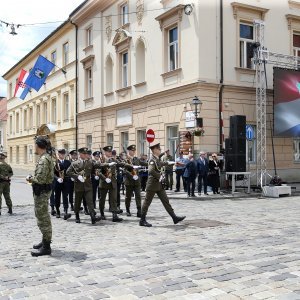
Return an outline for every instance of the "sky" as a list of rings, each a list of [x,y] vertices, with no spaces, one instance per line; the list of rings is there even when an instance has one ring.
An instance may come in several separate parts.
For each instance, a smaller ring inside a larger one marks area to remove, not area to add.
[[[82,0],[53,0],[49,1],[33,0],[10,0],[8,1],[1,1],[0,20],[10,23],[19,24],[29,24],[46,22],[61,21],[57,23],[29,26],[22,26],[16,29],[17,35],[14,36],[8,33],[12,30],[3,24],[0,28],[0,96],[6,96],[7,92],[6,82],[2,77],[2,75],[21,59],[49,34],[64,21],[68,18],[69,14],[79,5],[84,1]]]

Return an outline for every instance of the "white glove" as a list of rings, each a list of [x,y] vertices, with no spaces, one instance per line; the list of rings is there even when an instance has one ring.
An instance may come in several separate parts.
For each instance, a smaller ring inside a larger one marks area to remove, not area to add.
[[[110,178],[106,178],[105,180],[107,184],[108,182],[108,184],[111,183],[111,179]]]
[[[135,181],[139,179],[140,178],[136,175],[134,175],[133,178]]]
[[[74,182],[74,178],[70,178],[72,179],[70,180]]]
[[[78,178],[79,181],[83,183],[84,181],[84,179],[82,175],[79,175]]]
[[[164,176],[162,175],[161,174],[159,181],[160,182],[162,182],[164,180]]]
[[[32,175],[28,175],[26,178],[27,182],[28,181],[32,178]]]
[[[174,165],[175,163],[175,161],[168,161],[168,165]]]
[[[135,165],[134,164],[133,169],[138,169],[142,166],[137,166]]]
[[[58,178],[57,181],[57,182],[62,183],[63,183],[63,179],[62,178]]]
[[[99,180],[99,176],[95,176],[94,178],[95,180]]]
[[[107,165],[112,166],[113,166],[117,164],[116,162],[111,162]]]

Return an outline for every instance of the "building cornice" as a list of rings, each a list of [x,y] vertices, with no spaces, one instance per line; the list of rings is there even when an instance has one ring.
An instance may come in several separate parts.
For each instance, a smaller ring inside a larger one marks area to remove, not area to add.
[[[265,16],[265,14],[270,10],[265,8],[264,8],[246,4],[237,2],[232,2],[231,5],[233,9],[233,13],[235,20],[238,16],[240,11],[252,12],[253,13],[259,14],[262,20],[264,20]]]
[[[289,0],[288,3],[289,3],[289,7],[293,9],[300,9],[300,2],[291,0]]]
[[[299,15],[287,14],[286,13],[286,18],[288,23],[288,27],[289,31],[291,28],[292,30],[293,24],[294,23],[300,24],[300,17]]]

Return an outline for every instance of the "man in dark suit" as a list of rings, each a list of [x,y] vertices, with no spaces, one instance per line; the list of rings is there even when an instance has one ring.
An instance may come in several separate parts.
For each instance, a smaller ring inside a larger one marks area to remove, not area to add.
[[[207,181],[208,175],[209,165],[208,161],[206,157],[206,153],[202,151],[201,150],[199,159],[197,160],[198,178],[198,195],[201,195],[202,187],[202,182],[203,180],[204,194],[207,195],[208,195],[207,190]]]
[[[68,213],[69,203],[68,195],[69,196],[70,177],[66,175],[66,171],[72,163],[70,161],[65,159],[66,151],[65,149],[59,149],[58,152],[58,158],[54,169],[55,181],[56,179],[55,186],[55,203],[57,214],[56,212],[56,217],[60,219],[61,193],[63,197],[64,216],[64,220],[66,220],[70,218],[71,216],[72,215]]]

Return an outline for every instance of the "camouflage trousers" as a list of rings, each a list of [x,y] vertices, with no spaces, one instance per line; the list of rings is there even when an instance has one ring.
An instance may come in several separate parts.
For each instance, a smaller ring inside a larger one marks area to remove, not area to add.
[[[34,195],[34,201],[35,215],[37,220],[37,224],[42,234],[45,241],[51,242],[52,236],[52,227],[51,222],[50,215],[48,211],[48,201],[51,195],[51,191],[47,192],[45,192],[38,196]]]
[[[4,197],[5,201],[8,208],[10,208],[12,207],[12,203],[10,195],[10,183],[6,182],[1,182],[0,185],[0,211],[2,207],[2,194]]]

